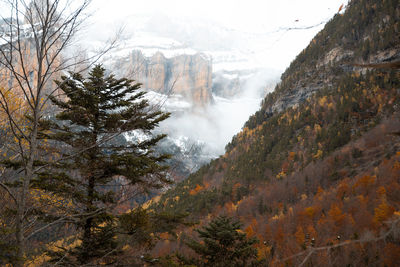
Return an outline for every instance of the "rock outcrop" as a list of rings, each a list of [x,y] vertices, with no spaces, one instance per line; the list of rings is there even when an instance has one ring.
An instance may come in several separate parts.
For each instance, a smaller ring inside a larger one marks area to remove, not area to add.
[[[195,107],[199,107],[204,106],[212,102],[212,69],[211,60],[202,54],[188,55],[181,55],[167,59],[162,53],[158,52],[151,57],[146,57],[139,51],[134,50],[130,55],[129,58],[124,61],[119,62],[116,67],[121,71],[124,70],[122,74],[127,76],[143,84],[143,88],[165,94],[180,94],[192,102]]]

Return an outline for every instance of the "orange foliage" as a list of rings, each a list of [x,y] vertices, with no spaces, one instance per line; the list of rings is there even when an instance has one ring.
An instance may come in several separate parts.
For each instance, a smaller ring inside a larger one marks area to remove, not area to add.
[[[260,260],[267,258],[271,253],[271,247],[267,246],[263,244],[257,247],[257,259]]]
[[[337,204],[332,204],[331,208],[328,212],[329,216],[330,216],[337,226],[341,226],[343,223],[346,216],[338,206]]]
[[[298,244],[301,245],[305,243],[305,235],[302,227],[298,226],[297,229],[296,234],[295,232],[295,237]]]
[[[314,219],[313,218],[315,214],[315,210],[314,207],[307,207],[304,212],[305,212],[305,213],[310,219]]]
[[[285,236],[282,226],[283,225],[279,225],[279,227],[274,236],[274,238],[278,246],[283,246],[284,242]]]
[[[395,162],[393,166],[393,169],[396,170],[400,170],[400,162]]]
[[[161,239],[168,240],[170,239],[170,236],[168,232],[164,232],[159,235]]]
[[[255,236],[255,232],[252,226],[250,224],[245,230],[246,233],[248,237],[253,237]]]
[[[232,214],[233,212],[237,210],[237,205],[236,205],[232,202],[231,201],[226,203],[225,204],[224,206],[225,210],[229,213],[227,214]]]
[[[361,188],[365,190],[366,191],[373,185],[374,185],[376,181],[376,177],[374,176],[366,175],[358,179],[356,183],[354,184],[353,189]]]
[[[391,206],[389,205],[385,199],[383,199],[380,205],[374,209],[374,221],[378,223],[381,223],[385,221],[394,213],[395,209]]]
[[[384,186],[380,186],[377,190],[377,193],[380,198],[385,198],[386,196],[386,190]]]
[[[190,190],[189,194],[191,195],[195,195],[204,188],[204,187],[198,184],[196,184],[196,187],[194,189]]]

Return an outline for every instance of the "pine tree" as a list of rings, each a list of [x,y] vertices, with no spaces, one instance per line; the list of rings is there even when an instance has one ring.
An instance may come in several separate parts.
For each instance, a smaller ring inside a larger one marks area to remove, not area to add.
[[[258,241],[254,238],[248,239],[245,233],[241,231],[241,224],[237,221],[235,221],[228,217],[222,216],[211,221],[209,225],[196,230],[203,242],[199,242],[192,240],[186,244],[199,255],[201,259],[197,264],[201,266],[222,266],[248,266],[252,264],[255,265],[257,252],[253,245]]]
[[[71,200],[73,204],[65,213],[71,214],[80,219],[75,222],[81,242],[79,246],[68,252],[68,256],[59,254],[54,260],[58,261],[63,258],[63,263],[69,265],[109,263],[110,256],[117,254],[118,250],[115,235],[115,217],[112,209],[118,201],[116,178],[124,184],[145,190],[159,188],[169,181],[165,175],[166,166],[162,164],[169,155],[157,155],[152,149],[165,135],[151,135],[151,131],[157,127],[159,123],[169,117],[168,113],[152,110],[147,100],[143,99],[145,92],[139,91],[140,85],[126,78],[116,79],[112,74],[106,77],[104,68],[99,65],[92,69],[87,79],[83,78],[81,74],[71,73],[71,77],[63,77],[56,83],[65,95],[65,99],[51,97],[52,103],[61,110],[56,116],[56,120],[47,119],[41,122],[42,138],[46,138],[61,150],[61,156],[62,160],[52,165],[52,169],[44,171],[39,175],[34,186],[52,193],[67,200]],[[148,134],[149,138],[141,142],[131,142],[126,144],[116,141],[116,137],[135,130],[142,131]]]

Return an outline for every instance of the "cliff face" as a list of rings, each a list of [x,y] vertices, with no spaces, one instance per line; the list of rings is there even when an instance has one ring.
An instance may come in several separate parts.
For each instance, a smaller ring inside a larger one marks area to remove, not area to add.
[[[137,81],[142,83],[144,88],[165,94],[180,94],[189,100],[193,102],[194,106],[204,106],[212,102],[212,96],[211,92],[212,82],[212,68],[211,61],[201,54],[189,55],[182,55],[171,58],[166,58],[163,54],[159,52],[150,57],[146,57],[139,51],[133,51],[128,60],[120,64],[119,69],[127,69],[126,75]]]

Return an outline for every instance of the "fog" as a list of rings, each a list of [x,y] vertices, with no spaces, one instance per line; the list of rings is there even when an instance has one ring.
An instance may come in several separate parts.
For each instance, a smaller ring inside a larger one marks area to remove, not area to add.
[[[260,103],[264,95],[273,90],[274,86],[278,80],[279,72],[271,70],[260,70],[243,82],[243,92],[231,98],[226,98],[214,95],[214,103],[204,108],[195,109],[191,111],[184,112],[172,113],[172,117],[161,124],[161,128],[166,129],[170,135],[176,138],[183,136],[189,137],[189,139],[204,142],[206,147],[207,153],[214,157],[225,153],[225,147],[231,140],[233,136],[239,132],[251,114],[255,113],[259,108]]]

